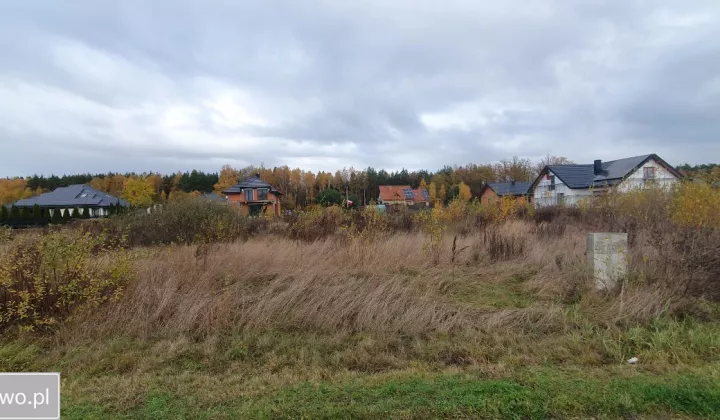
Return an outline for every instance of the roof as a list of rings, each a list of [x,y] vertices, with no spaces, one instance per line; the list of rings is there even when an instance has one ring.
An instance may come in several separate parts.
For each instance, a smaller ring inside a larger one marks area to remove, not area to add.
[[[603,171],[597,175],[594,172],[594,164],[581,164],[549,165],[544,168],[540,175],[541,176],[549,170],[566,184],[570,189],[583,189],[593,187],[600,187],[617,185],[638,168],[651,159],[662,165],[677,177],[683,177],[680,173],[655,154],[644,155],[610,161],[600,163]],[[532,184],[530,188],[537,183],[540,177]]]
[[[414,201],[417,202],[428,202],[430,201],[429,196],[429,192],[425,189],[417,188],[419,189],[414,189],[412,190],[414,197]]]
[[[380,199],[384,201],[402,201],[425,202],[430,202],[429,193],[424,189],[413,189],[408,185],[379,185]]]
[[[86,206],[95,207],[108,207],[111,205],[120,205],[125,207],[129,206],[129,203],[114,196],[98,190],[86,184],[78,184],[65,187],[58,188],[51,192],[46,193],[30,198],[20,200],[14,204],[19,207],[30,207],[36,204],[42,207],[51,207],[55,206],[62,207],[82,207]]]
[[[227,200],[226,198],[216,193],[203,193],[202,198],[203,198],[210,201],[221,202],[226,202]]]
[[[408,185],[379,185],[380,199],[384,201],[389,201],[406,200],[404,190],[412,188]]]
[[[269,184],[261,179],[259,174],[255,175],[247,178],[235,185],[223,191],[224,195],[225,194],[241,193],[244,189],[248,189],[269,188],[272,193],[277,194],[281,194]]]
[[[493,182],[485,184],[490,188],[499,196],[515,196],[526,195],[530,189],[533,183],[531,182]]]

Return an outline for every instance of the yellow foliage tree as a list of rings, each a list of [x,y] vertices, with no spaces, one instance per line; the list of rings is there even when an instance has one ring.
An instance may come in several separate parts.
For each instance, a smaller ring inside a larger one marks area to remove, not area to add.
[[[419,186],[420,189],[424,189],[427,190],[428,188],[427,183],[426,183],[424,178],[421,178],[421,180]]]
[[[218,182],[214,186],[214,192],[220,193],[233,186],[238,183],[238,171],[233,168],[229,165],[224,165],[220,171]]]
[[[446,189],[444,184],[443,184],[440,189],[438,196],[438,199],[442,202],[444,203],[447,197],[447,194]]]
[[[437,188],[435,183],[431,182],[428,188],[428,192],[430,197],[431,202],[434,203],[438,200],[437,193]]]
[[[472,195],[470,187],[463,182],[460,182],[459,187],[459,196],[462,200],[467,201],[471,200]]]
[[[23,198],[27,198],[33,196],[33,191],[26,187],[26,181],[22,178],[15,178],[13,179],[0,179],[0,205],[10,204]]]
[[[131,178],[124,180],[124,186],[122,190],[121,197],[129,202],[132,206],[149,206],[153,204],[153,197],[155,193],[151,184],[146,179],[134,178]]]

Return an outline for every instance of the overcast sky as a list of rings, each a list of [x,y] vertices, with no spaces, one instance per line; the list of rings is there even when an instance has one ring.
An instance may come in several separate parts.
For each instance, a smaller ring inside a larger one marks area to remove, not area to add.
[[[305,0],[299,1],[247,0],[125,0],[119,1],[77,0],[50,1],[4,0],[0,4],[0,176],[78,172],[216,170],[222,165],[286,165],[314,170],[332,170],[350,167],[437,169],[446,164],[485,163],[515,156],[536,159],[549,153],[584,163],[656,152],[672,164],[720,162],[720,1],[459,0]]]

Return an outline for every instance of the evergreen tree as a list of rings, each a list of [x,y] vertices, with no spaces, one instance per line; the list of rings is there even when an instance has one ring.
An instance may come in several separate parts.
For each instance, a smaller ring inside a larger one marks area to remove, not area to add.
[[[62,217],[60,213],[60,209],[55,209],[52,211],[52,215],[50,221],[53,225],[58,225],[62,223]]]
[[[20,220],[24,223],[28,222],[30,220],[31,216],[29,208],[25,206],[23,206],[20,210]]]
[[[35,204],[33,207],[32,212],[32,220],[36,221],[40,221],[43,219],[42,216],[42,211],[39,205]]]
[[[0,205],[0,225],[4,224],[4,223],[8,222],[9,214],[6,207],[4,205]]]
[[[20,212],[18,208],[14,205],[11,206],[11,207],[9,219],[11,221],[16,222],[20,220]]]
[[[68,223],[72,218],[71,213],[71,209],[65,209],[65,210],[62,216],[62,222],[64,223]]]
[[[88,206],[84,206],[82,210],[82,214],[80,217],[83,219],[89,219],[90,217],[90,210]]]

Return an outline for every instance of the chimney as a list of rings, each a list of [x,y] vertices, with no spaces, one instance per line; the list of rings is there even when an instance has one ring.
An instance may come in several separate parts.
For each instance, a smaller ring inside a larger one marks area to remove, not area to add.
[[[594,161],[594,174],[596,175],[600,175],[602,172],[602,161],[598,159]]]
[[[261,174],[257,173],[255,174],[256,178],[260,179],[260,175]]]

